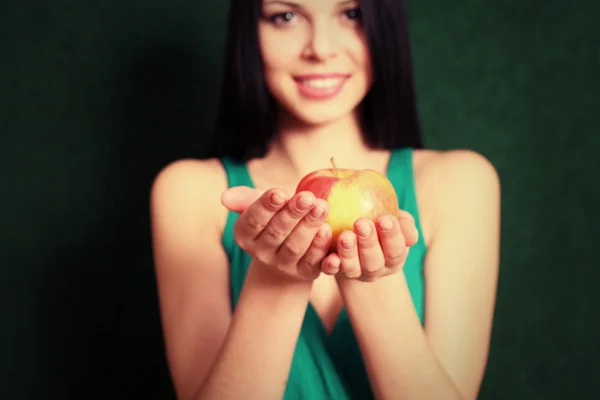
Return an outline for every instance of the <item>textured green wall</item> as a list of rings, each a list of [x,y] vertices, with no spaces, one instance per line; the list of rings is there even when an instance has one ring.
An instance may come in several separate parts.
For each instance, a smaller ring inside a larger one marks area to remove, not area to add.
[[[0,399],[43,399],[173,398],[164,361],[149,245],[148,188],[155,173],[168,162],[181,157],[202,156],[216,101],[226,7],[225,1],[106,0],[99,4],[61,0],[30,6],[31,2],[4,0],[0,6],[0,314]],[[600,3],[591,1],[412,0],[409,4],[419,98],[426,142],[434,148],[469,147],[484,153],[497,165],[503,184],[503,251],[498,306],[489,366],[481,399],[587,399],[596,384],[600,330],[596,309],[600,302],[595,290],[600,275],[596,259],[600,213],[592,204],[598,199],[600,100],[600,44]]]

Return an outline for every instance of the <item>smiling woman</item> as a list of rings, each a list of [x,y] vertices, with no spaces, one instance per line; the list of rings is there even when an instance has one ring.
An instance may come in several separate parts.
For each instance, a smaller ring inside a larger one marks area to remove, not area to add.
[[[338,119],[342,116],[351,114],[364,97],[371,85],[370,60],[364,36],[361,29],[360,12],[357,1],[339,3],[333,7],[327,2],[314,2],[314,8],[306,8],[301,5],[269,0],[263,8],[263,17],[259,25],[260,49],[262,57],[267,87],[285,113],[313,124],[321,124]],[[336,57],[337,48],[344,48],[347,57]],[[304,45],[310,41],[312,46]],[[306,60],[312,60],[308,66]]]
[[[156,178],[151,195],[153,244],[164,333],[170,371],[180,399],[370,399],[476,399],[486,364],[496,290],[499,244],[499,184],[494,167],[481,155],[467,150],[439,151],[422,149],[414,98],[408,32],[402,1],[276,0],[232,0],[222,95],[210,157],[205,160],[180,160],[166,167]],[[333,206],[310,190],[296,190],[302,177],[325,166],[333,156],[341,168],[375,170],[388,178],[397,194],[399,209],[373,219],[359,218],[352,227],[335,236],[325,221]]]
[[[263,157],[271,140],[279,129],[278,119],[289,113],[289,106],[305,118],[316,118],[313,114],[319,115],[332,113],[354,118],[351,124],[354,132],[359,122],[360,135],[369,146],[384,149],[403,147],[422,148],[413,93],[412,66],[409,41],[403,2],[371,1],[360,3],[356,1],[287,1],[233,0],[231,4],[222,97],[214,136],[210,156],[217,157],[226,155],[240,161],[246,161],[254,157]],[[323,76],[334,73],[354,79],[335,98],[315,102],[297,93],[300,89],[294,77],[315,74]]]

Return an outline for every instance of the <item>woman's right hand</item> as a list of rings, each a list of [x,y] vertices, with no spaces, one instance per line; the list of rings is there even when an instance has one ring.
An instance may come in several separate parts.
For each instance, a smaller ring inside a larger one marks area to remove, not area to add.
[[[312,192],[300,192],[288,199],[280,189],[270,189],[265,192],[256,200],[249,205],[239,216],[234,227],[234,236],[237,244],[259,263],[293,280],[311,281],[317,278],[321,271],[321,263],[328,253],[332,235],[330,227],[324,221],[329,211],[328,203],[321,199],[317,199]]]

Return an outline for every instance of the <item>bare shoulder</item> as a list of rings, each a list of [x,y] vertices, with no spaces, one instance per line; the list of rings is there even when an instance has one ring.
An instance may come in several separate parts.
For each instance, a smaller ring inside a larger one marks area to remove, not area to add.
[[[442,151],[441,150],[415,150],[413,162],[414,166],[417,195],[419,200],[419,206],[422,210],[424,223],[427,232],[426,236],[432,236],[437,227],[440,223],[453,215],[477,208],[498,208],[500,199],[500,180],[496,169],[487,157],[475,151],[462,149]]]
[[[415,151],[415,157],[414,161],[416,173],[420,176],[426,176],[430,179],[435,179],[438,184],[442,181],[447,183],[454,187],[469,184],[498,185],[499,181],[496,169],[490,161],[483,155],[475,151],[462,149],[458,150],[448,150],[444,151],[432,150],[419,150]],[[460,179],[459,183],[454,179]]]
[[[204,197],[207,193],[207,189],[213,189],[216,191],[225,190],[227,185],[225,172],[219,160],[215,159],[200,160],[194,159],[181,159],[173,162],[164,167],[156,176],[153,185],[153,193],[159,194],[165,189],[171,190],[176,189],[175,195],[184,193]],[[217,201],[220,197],[221,196],[217,196]],[[208,191],[213,193],[213,190]]]
[[[178,215],[187,220],[194,220],[203,224],[197,228],[206,229],[207,224],[214,226],[219,230],[226,217],[227,211],[220,203],[221,193],[227,189],[227,180],[225,172],[219,160],[215,159],[200,160],[192,159],[181,159],[173,162],[162,169],[154,179],[151,192],[152,213],[170,212],[172,218]]]

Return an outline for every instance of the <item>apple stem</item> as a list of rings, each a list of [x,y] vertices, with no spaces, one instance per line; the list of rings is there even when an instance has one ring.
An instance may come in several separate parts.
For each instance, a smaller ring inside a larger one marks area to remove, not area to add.
[[[338,176],[338,169],[335,163],[334,158],[335,157],[331,157],[330,160],[330,161],[333,166],[333,170],[335,175]]]

